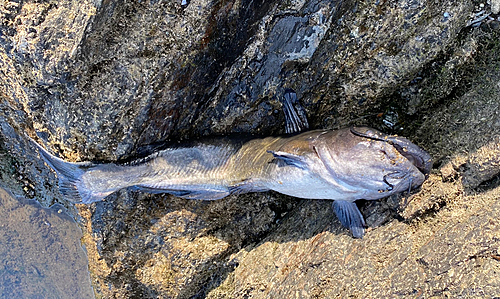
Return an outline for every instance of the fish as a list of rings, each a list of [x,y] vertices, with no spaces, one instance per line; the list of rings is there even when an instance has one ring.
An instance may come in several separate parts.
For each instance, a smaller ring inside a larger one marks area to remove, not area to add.
[[[140,159],[125,163],[68,162],[53,155],[33,140],[41,156],[57,174],[60,192],[72,202],[88,204],[103,200],[109,195],[123,188],[131,188],[151,193],[168,193],[181,198],[204,200],[217,200],[232,194],[241,194],[251,192],[263,192],[271,190],[296,198],[333,200],[333,210],[343,226],[349,229],[355,238],[363,238],[366,224],[355,200],[375,200],[418,188],[427,178],[432,166],[431,157],[427,152],[403,137],[388,135],[368,127],[352,127],[335,130],[309,130],[305,112],[298,102],[296,94],[293,90],[286,90],[282,99],[287,135],[258,138],[215,137],[209,139],[189,141],[171,146]]]

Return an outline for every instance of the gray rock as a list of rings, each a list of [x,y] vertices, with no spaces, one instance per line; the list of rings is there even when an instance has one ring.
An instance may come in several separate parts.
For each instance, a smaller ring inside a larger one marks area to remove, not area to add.
[[[491,4],[491,12],[494,14],[498,14],[500,11],[500,1],[496,0],[490,0]]]
[[[65,205],[83,227],[94,287],[102,297],[183,298],[265,298],[357,296],[366,297],[448,296],[453,297],[496,296],[500,293],[495,277],[499,270],[498,212],[498,169],[499,53],[497,21],[482,22],[474,27],[466,25],[476,13],[473,1],[320,1],[189,1],[112,1],[4,2],[0,7],[0,175],[14,193],[37,199],[46,207],[57,201]],[[330,202],[295,199],[272,193],[235,196],[213,202],[188,201],[165,195],[151,195],[124,190],[90,206],[71,205],[58,194],[56,176],[46,167],[24,135],[25,131],[54,153],[70,161],[118,161],[146,154],[163,142],[217,134],[244,133],[267,135],[284,133],[284,121],[277,98],[285,88],[295,88],[308,115],[312,128],[337,128],[352,125],[368,125],[389,133],[401,134],[431,152],[437,169],[419,191],[406,199],[394,197],[378,202],[360,203],[370,228],[364,240],[353,240],[333,216]]]

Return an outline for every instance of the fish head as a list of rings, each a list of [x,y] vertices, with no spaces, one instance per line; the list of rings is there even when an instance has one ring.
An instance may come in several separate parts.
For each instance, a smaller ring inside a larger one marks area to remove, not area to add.
[[[360,127],[362,128],[351,128],[325,133],[318,138],[315,149],[318,156],[323,163],[327,175],[338,184],[363,195],[363,199],[376,199],[419,187],[425,180],[431,169],[431,159],[429,154],[405,138],[387,135],[371,128]]]

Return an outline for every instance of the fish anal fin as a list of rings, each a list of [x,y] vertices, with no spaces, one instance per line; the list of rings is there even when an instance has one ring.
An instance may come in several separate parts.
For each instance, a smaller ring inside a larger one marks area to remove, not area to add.
[[[242,194],[252,192],[264,192],[270,190],[267,188],[260,187],[251,179],[245,179],[240,182],[236,183],[229,187],[229,190],[231,194]]]
[[[225,191],[201,190],[187,191],[182,190],[178,191],[175,191],[167,192],[174,195],[175,196],[188,199],[205,200],[216,200],[221,199],[229,195],[229,191]]]
[[[189,199],[204,200],[215,200],[223,198],[229,195],[230,191],[226,188],[222,189],[204,189],[200,188],[194,189],[175,189],[163,188],[156,186],[142,185],[132,187],[135,189],[143,191],[149,193],[157,194],[166,193],[171,194],[177,197]]]
[[[354,238],[362,238],[365,233],[365,227],[366,225],[363,217],[357,206],[354,202],[348,201],[338,200],[333,201],[333,207],[336,214],[338,218],[342,225],[350,230]]]

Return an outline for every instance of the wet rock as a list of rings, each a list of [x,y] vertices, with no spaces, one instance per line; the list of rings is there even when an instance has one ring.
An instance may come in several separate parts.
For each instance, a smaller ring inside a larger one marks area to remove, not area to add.
[[[2,274],[0,278],[0,293],[3,298],[31,298],[36,297],[83,298],[88,299],[95,297],[91,287],[86,256],[80,242],[82,233],[72,218],[65,213],[63,207],[56,205],[49,209],[44,209],[35,201],[13,196],[0,186],[0,215],[2,222],[0,229],[0,270]]]
[[[66,206],[85,230],[83,239],[88,252],[93,284],[100,295],[106,298],[243,298],[334,297],[340,294],[363,297],[451,296],[492,296],[499,292],[494,273],[498,273],[498,170],[499,52],[497,21],[473,22],[478,12],[474,1],[308,1],[135,1],[111,1],[3,2],[0,8],[0,175],[15,194],[38,198],[46,207],[58,201]],[[436,167],[426,184],[411,195],[386,199],[380,202],[359,203],[370,227],[364,240],[354,240],[335,218],[329,201],[299,200],[272,193],[240,195],[209,203],[123,190],[108,197],[105,201],[86,206],[69,204],[57,191],[57,179],[39,157],[23,133],[30,135],[54,153],[70,161],[94,160],[104,163],[145,155],[165,142],[228,133],[279,134],[285,131],[278,98],[285,87],[295,89],[308,115],[312,128],[335,128],[353,125],[366,125],[407,137],[432,153]]]

